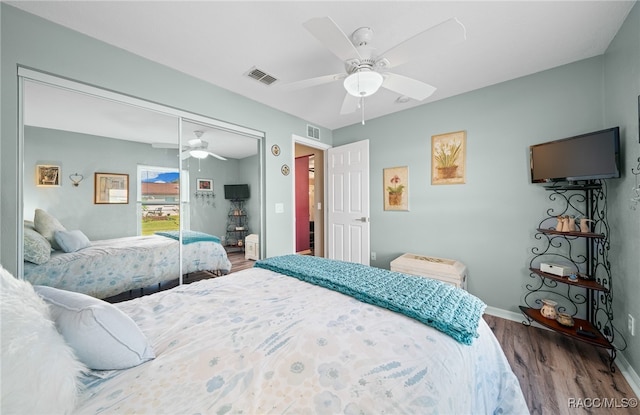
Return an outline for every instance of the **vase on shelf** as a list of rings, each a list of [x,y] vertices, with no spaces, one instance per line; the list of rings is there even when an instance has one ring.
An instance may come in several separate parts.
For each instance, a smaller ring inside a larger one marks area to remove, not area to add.
[[[543,305],[540,310],[540,313],[546,318],[554,320],[557,318],[558,314],[556,308],[557,304],[555,301],[547,299],[543,299],[542,301]]]

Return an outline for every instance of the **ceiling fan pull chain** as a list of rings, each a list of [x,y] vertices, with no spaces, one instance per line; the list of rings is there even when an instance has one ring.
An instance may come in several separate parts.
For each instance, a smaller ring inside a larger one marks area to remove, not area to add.
[[[361,103],[360,107],[361,105],[362,119],[362,125],[365,125],[364,105],[364,97],[360,97]]]

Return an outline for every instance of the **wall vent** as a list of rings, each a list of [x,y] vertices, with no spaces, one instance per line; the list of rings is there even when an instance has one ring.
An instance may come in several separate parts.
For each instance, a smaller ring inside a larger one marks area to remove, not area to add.
[[[252,67],[245,75],[262,83],[266,85],[270,85],[277,81],[278,79],[255,67]]]
[[[307,125],[307,136],[310,138],[317,139],[315,140],[320,140],[320,133],[319,128],[311,125]]]

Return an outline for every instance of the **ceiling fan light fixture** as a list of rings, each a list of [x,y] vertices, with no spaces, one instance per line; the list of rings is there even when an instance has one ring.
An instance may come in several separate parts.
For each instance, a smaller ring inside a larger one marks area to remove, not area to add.
[[[383,76],[380,73],[366,69],[360,69],[347,77],[344,81],[344,87],[349,94],[356,97],[366,97],[371,95],[378,91],[384,80]]]
[[[205,159],[208,155],[209,154],[207,151],[201,150],[190,150],[189,154],[193,157],[199,159]]]

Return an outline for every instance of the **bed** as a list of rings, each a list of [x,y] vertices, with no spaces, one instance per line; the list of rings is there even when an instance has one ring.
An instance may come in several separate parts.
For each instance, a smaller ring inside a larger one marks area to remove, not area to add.
[[[177,279],[180,274],[179,241],[167,236],[157,235],[150,235],[91,241],[90,245],[74,252],[52,251],[48,260],[40,264],[24,261],[24,278],[35,285],[44,285],[81,293],[100,298],[106,298],[131,290],[150,286]],[[199,239],[182,245],[182,273],[186,274],[198,271],[213,271],[220,275],[230,272],[231,265],[224,248],[219,242],[213,239]]]
[[[316,279],[309,283],[294,272],[281,273],[264,266],[262,260],[256,267],[218,278],[201,281],[109,306],[133,321],[148,344],[140,349],[140,356],[147,356],[132,367],[120,370],[90,370],[81,376],[81,393],[72,412],[80,414],[122,413],[225,413],[358,414],[362,413],[527,414],[528,410],[520,386],[491,330],[481,317],[484,307],[482,302],[464,291],[432,279],[427,290],[446,298],[425,301],[413,311],[438,303],[455,311],[452,317],[439,318],[441,307],[436,310],[435,320],[454,320],[466,307],[478,318],[470,336],[456,340],[451,334],[389,309],[394,306],[385,302],[391,295],[371,300],[373,291],[386,292],[397,291],[394,286],[429,279],[381,270],[370,276],[368,266],[346,273],[339,268],[329,290]],[[38,359],[50,361],[53,351],[47,348],[47,356],[32,355],[27,358],[21,352],[2,357],[25,373],[25,365],[45,366]],[[3,405],[23,408],[41,403],[30,396],[41,396],[36,381],[29,380],[29,395],[21,402],[7,400]],[[348,273],[364,281],[369,288],[352,293],[360,299],[341,293],[351,289],[341,282]],[[15,312],[24,301],[15,306],[3,296],[4,313]],[[68,341],[58,313],[51,311],[56,327]],[[3,338],[10,338],[4,331],[12,329],[11,319],[3,315]],[[332,273],[310,261],[305,267],[324,273]],[[46,378],[42,393],[48,393],[52,379]],[[51,306],[59,304],[40,292]],[[6,384],[15,389],[21,382],[14,381]],[[421,297],[425,291],[420,288],[415,290]],[[3,286],[2,296],[11,292]],[[12,350],[11,345],[3,345],[3,350]],[[55,375],[60,377],[63,370],[57,369]],[[50,398],[59,400],[60,392]]]

